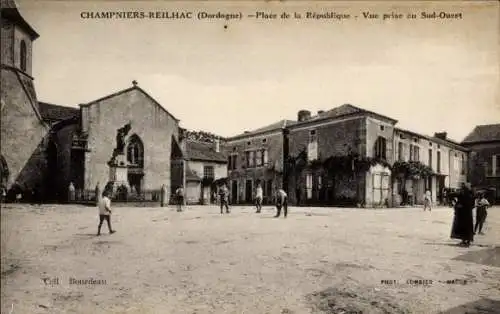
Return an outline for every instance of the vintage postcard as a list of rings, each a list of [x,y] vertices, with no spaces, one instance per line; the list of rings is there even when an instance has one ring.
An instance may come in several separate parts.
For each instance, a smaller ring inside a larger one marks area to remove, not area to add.
[[[428,313],[500,313],[500,30],[500,3],[494,1],[139,1],[1,0],[1,147],[1,313]]]

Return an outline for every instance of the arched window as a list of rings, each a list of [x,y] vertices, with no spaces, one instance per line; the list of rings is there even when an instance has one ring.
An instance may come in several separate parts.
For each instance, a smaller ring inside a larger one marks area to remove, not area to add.
[[[21,70],[25,72],[27,68],[27,49],[26,42],[23,40],[21,40],[20,47],[20,66]]]
[[[382,137],[378,137],[375,143],[374,152],[374,156],[375,158],[386,159],[386,151],[387,147],[386,143],[386,139]]]
[[[144,147],[142,142],[140,138],[135,134],[134,133],[129,139],[127,147],[127,159],[130,165],[136,166],[143,167],[144,163]]]

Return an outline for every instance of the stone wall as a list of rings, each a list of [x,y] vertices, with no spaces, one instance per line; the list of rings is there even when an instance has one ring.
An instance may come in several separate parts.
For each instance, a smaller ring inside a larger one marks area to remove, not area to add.
[[[282,185],[283,155],[283,137],[282,130],[278,129],[267,133],[256,135],[250,135],[244,138],[229,140],[223,145],[222,150],[226,156],[232,155],[237,157],[237,162],[236,169],[232,169],[228,170],[228,179],[229,177],[228,187],[230,190],[230,202],[233,203],[235,199],[237,203],[252,203],[257,180],[268,182],[272,181],[271,193],[265,188],[264,194],[267,202],[271,201],[272,195],[268,194],[274,194],[277,188]],[[250,150],[254,151],[259,149],[267,149],[268,153],[268,164],[263,166],[247,168],[246,166],[245,151]],[[247,181],[251,181],[251,194],[247,196]],[[236,182],[236,191],[234,191],[234,186],[233,182]]]
[[[44,177],[46,168],[45,153],[46,137],[48,132],[48,128],[41,120],[37,113],[37,107],[36,98],[29,94],[29,90],[23,82],[23,74],[7,68],[1,68],[1,97],[4,105],[1,111],[1,153],[7,163],[10,175],[8,179],[8,186],[11,186],[15,182],[24,187],[31,188],[38,184],[42,184]],[[27,81],[32,82],[28,78]]]
[[[10,66],[14,66],[13,46],[14,40],[14,24],[9,21],[2,19],[1,22],[1,35],[0,39],[1,45],[1,63]]]
[[[98,182],[103,187],[109,178],[109,168],[108,163],[116,146],[116,137],[118,129],[131,121],[131,129],[128,136],[137,134],[144,144],[144,169],[143,190],[159,190],[163,184],[167,185],[167,190],[171,190],[171,159],[172,137],[178,138],[178,122],[169,114],[138,88],[133,88],[126,91],[92,104],[82,106],[82,117],[87,117],[87,121],[81,124],[84,126],[83,132],[88,132],[88,146],[91,152],[86,154],[85,163],[85,189],[93,189]]]
[[[307,147],[311,130],[315,130],[318,142],[318,160],[323,161],[331,156],[346,155],[350,152],[354,153],[358,153],[362,155],[366,154],[366,146],[365,142],[366,134],[366,118],[362,117],[352,117],[344,119],[321,121],[314,123],[308,123],[295,126],[290,129],[290,155],[295,157],[303,150],[307,151]],[[296,204],[299,199],[301,204],[318,203],[319,201],[312,199],[307,200],[306,185],[306,176],[311,173],[315,183],[318,176],[322,176],[322,185],[327,191],[323,191],[325,200],[322,202],[331,204],[335,203],[335,199],[345,198],[360,199],[357,201],[362,201],[364,197],[364,187],[365,181],[363,177],[356,177],[348,180],[337,176],[334,180],[327,178],[324,174],[325,171],[320,169],[312,171],[305,168],[301,174],[290,174],[290,180],[289,197],[291,203]],[[313,182],[314,195],[319,195],[319,190]]]
[[[56,177],[54,189],[57,189],[60,196],[59,199],[64,200],[68,194],[68,188],[70,183],[73,182],[75,189],[83,189],[83,178],[84,174],[82,173],[83,169],[83,155],[78,152],[80,151],[72,151],[72,143],[73,135],[79,130],[79,126],[76,122],[60,128],[52,137],[52,139],[55,143],[57,148],[57,166],[56,173],[51,173],[51,175]]]
[[[496,173],[493,177],[491,172],[492,162],[492,156],[496,155],[500,155],[500,142],[490,143],[471,145],[470,148],[472,151],[470,155],[470,181],[474,189],[484,189],[491,188],[495,189],[494,198],[497,204],[500,203],[500,173]]]

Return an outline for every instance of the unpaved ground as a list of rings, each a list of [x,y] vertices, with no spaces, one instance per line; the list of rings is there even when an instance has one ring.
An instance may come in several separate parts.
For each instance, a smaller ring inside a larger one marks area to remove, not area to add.
[[[112,219],[117,233],[109,236],[105,225],[103,237],[95,237],[97,209],[90,207],[44,205],[40,207],[7,204],[1,212],[2,313],[322,313],[439,313],[465,313],[464,308],[455,308],[465,304],[476,313],[494,313],[500,299],[500,251],[493,248],[500,245],[500,208],[490,208],[486,235],[477,237],[472,248],[462,248],[454,245],[457,241],[449,239],[452,210],[448,208],[435,209],[430,213],[415,209],[389,209],[379,210],[307,208],[291,208],[288,219],[273,219],[271,207],[258,216],[250,207],[234,207],[230,215],[221,216],[213,206],[189,207],[186,212],[178,213],[171,208],[117,208]],[[69,285],[70,278],[104,280],[107,284]],[[429,285],[406,285],[408,279],[433,280]],[[468,284],[451,284],[443,281],[464,278]],[[398,280],[398,285],[382,284],[380,280]]]

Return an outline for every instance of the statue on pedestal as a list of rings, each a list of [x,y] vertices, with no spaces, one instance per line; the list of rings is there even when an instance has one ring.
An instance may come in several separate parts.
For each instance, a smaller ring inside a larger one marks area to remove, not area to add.
[[[125,142],[125,138],[128,134],[130,131],[131,127],[131,123],[129,122],[124,126],[120,128],[117,130],[116,141],[116,148],[114,149],[112,157],[110,163],[114,163],[118,155],[122,155],[124,154]]]

